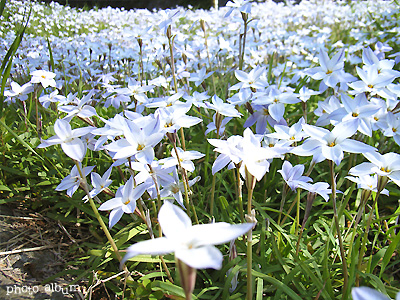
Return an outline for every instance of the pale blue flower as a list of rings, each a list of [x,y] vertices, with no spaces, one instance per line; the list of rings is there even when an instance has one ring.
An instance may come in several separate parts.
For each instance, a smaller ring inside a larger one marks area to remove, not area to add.
[[[65,154],[71,158],[80,162],[82,161],[85,156],[87,145],[79,137],[85,135],[93,130],[93,127],[89,127],[79,128],[72,130],[70,124],[65,120],[57,119],[54,125],[54,130],[56,135],[46,140],[43,140],[41,144],[37,148],[44,148],[53,145],[60,144]]]
[[[80,175],[79,171],[76,165],[75,164],[71,170],[71,173],[63,179],[59,185],[57,186],[55,190],[58,191],[67,190],[67,194],[70,198],[71,197],[79,187],[82,180],[83,180]],[[89,166],[85,167],[82,169],[80,162],[79,164],[81,169],[84,176],[88,176],[91,172],[93,170],[94,166]]]
[[[390,298],[379,292],[378,291],[368,287],[354,287],[351,292],[353,300],[390,300]],[[396,300],[400,300],[400,293],[398,293],[396,297]]]
[[[285,181],[290,188],[294,191],[303,183],[306,183],[313,180],[310,177],[302,175],[304,171],[304,165],[299,165],[293,166],[290,162],[285,160],[282,166],[282,169],[277,171],[282,174],[282,176]]]
[[[133,177],[131,177],[124,185],[119,187],[115,195],[115,197],[103,203],[98,209],[101,210],[111,210],[109,217],[109,228],[113,227],[120,219],[124,213],[134,213],[136,206],[136,200],[140,198],[143,194],[148,186],[149,185],[144,184],[140,184],[135,187]]]
[[[165,201],[159,212],[158,219],[165,237],[158,238],[139,242],[129,247],[121,263],[125,263],[128,259],[141,254],[161,255],[173,252],[175,253],[175,257],[191,267],[197,269],[203,269],[207,268],[220,269],[222,266],[223,255],[214,245],[224,244],[246,233],[253,227],[253,223],[236,224],[234,225],[222,222],[217,223],[194,225],[193,227],[190,219],[183,210],[167,201]]]
[[[348,138],[356,132],[359,124],[359,120],[349,120],[336,125],[332,131],[312,125],[304,124],[303,127],[304,132],[310,136],[302,145],[293,149],[292,153],[303,156],[316,155],[320,158],[331,160],[338,166],[344,157],[344,152],[357,153],[362,153],[376,151],[375,148],[359,141]]]

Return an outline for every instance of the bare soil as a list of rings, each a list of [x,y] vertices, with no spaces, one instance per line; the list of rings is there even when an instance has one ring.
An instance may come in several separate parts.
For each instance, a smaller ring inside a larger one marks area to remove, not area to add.
[[[48,219],[38,213],[30,212],[21,208],[13,208],[3,203],[0,207],[0,299],[49,299],[54,300],[63,299],[84,299],[79,285],[70,286],[73,278],[49,278],[64,270],[68,257],[68,251],[74,243],[73,238],[61,223]]]

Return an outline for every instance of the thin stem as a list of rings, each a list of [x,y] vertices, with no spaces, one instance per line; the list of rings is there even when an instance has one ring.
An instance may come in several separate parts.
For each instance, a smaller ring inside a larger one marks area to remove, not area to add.
[[[280,224],[282,214],[284,205],[286,201],[287,190],[287,186],[286,181],[283,186],[282,193],[282,195],[280,207],[278,219],[278,224]]]
[[[212,186],[210,198],[210,216],[213,217],[214,215],[214,202],[215,194],[216,178],[216,172],[213,176],[212,181]]]
[[[296,200],[297,207],[296,214],[296,224],[295,233],[297,236],[298,232],[298,229],[300,225],[299,218],[300,220],[300,189],[297,189]]]
[[[351,239],[349,244],[348,257],[351,257],[352,250],[357,229],[359,223],[367,202],[371,194],[371,191],[367,190],[363,190],[362,193],[360,206],[356,216],[353,219],[352,224],[350,224],[349,229],[345,236],[345,240],[354,222],[353,232],[352,233]]]
[[[94,202],[89,192],[87,183],[86,178],[83,174],[81,167],[78,161],[74,160],[75,165],[76,165],[82,181],[84,190],[87,195],[91,207],[101,227],[112,247],[114,252],[117,258],[121,263],[122,259],[122,258],[116,245],[106,225],[102,219]]]
[[[213,176],[212,181],[212,186],[210,198],[210,213],[211,219],[214,215],[214,204],[215,194],[216,176],[216,172]],[[218,112],[215,114],[217,114],[215,118],[216,128],[216,138],[219,139],[219,135],[220,125],[221,124],[219,120],[220,117]],[[217,156],[216,152],[215,154],[215,158]]]
[[[157,195],[157,212],[159,212],[161,207],[161,199],[160,192],[156,175],[152,168],[150,164],[148,164],[149,169],[152,175],[152,178],[155,184]],[[169,280],[169,281],[173,283],[173,280],[166,264],[162,255],[159,255],[159,257],[162,263],[162,265],[166,273]],[[159,237],[162,237],[162,231],[160,223],[159,224],[158,229],[159,233]]]
[[[201,26],[204,33],[205,46],[206,48],[207,56],[210,70],[211,72],[211,61],[210,57],[208,44],[207,39],[207,33],[206,29],[205,22],[204,20],[201,20]],[[212,79],[214,93],[216,96],[216,88],[214,76],[214,73],[211,75]]]
[[[251,300],[253,296],[252,281],[252,277],[251,273],[252,269],[252,229],[249,229],[247,236],[247,300]],[[246,184],[248,192],[248,201],[247,214],[246,218],[248,222],[256,222],[254,213],[252,210],[252,198],[256,180],[254,176],[248,172],[247,168],[245,167],[246,180]]]
[[[348,274],[347,263],[345,254],[344,249],[342,237],[340,230],[339,222],[338,218],[336,202],[336,184],[335,180],[334,163],[333,161],[328,161],[330,162],[331,180],[331,187],[332,191],[331,196],[333,201],[334,223],[335,221],[336,230],[338,238],[341,257],[342,262],[343,274],[343,280],[342,299],[345,299],[347,291],[348,285]]]
[[[252,298],[253,293],[252,288],[252,277],[251,273],[252,269],[252,229],[248,231],[247,238],[247,300],[251,300]],[[249,189],[248,192],[248,207],[247,212],[248,216],[251,216],[252,212],[251,211],[251,206],[253,191],[253,189]]]
[[[370,229],[370,227],[372,220],[374,209],[376,205],[381,192],[386,184],[387,180],[387,177],[383,180],[381,176],[378,176],[378,189],[372,206],[371,207],[367,221],[363,238],[358,259],[357,269],[360,273],[361,271],[361,267],[363,259],[363,257],[365,253],[366,242],[368,238],[368,234]],[[355,286],[359,287],[360,281],[360,275],[358,272],[356,275],[356,279]],[[381,182],[385,180],[384,184],[379,184],[380,180]]]
[[[185,200],[187,207],[187,211],[190,218],[190,210],[189,191],[189,184],[186,172],[182,167],[181,162],[178,151],[176,145],[176,143],[173,143],[173,145],[176,156],[178,162],[179,170],[181,171],[182,179],[184,185],[185,195]],[[197,220],[197,216],[196,214],[196,218]],[[198,220],[197,221],[198,223]]]
[[[293,208],[296,204],[297,203],[296,198],[292,203],[290,207],[287,212],[282,221],[279,225],[282,226],[282,225],[285,221],[287,217],[291,212]]]
[[[242,12],[242,17],[244,24],[243,42],[243,44],[241,48],[241,51],[240,56],[241,54],[239,61],[239,70],[242,70],[244,61],[245,48],[246,42],[246,38],[248,22],[247,23],[248,18],[248,14]]]
[[[169,27],[169,33],[167,29],[167,35],[169,43],[170,56],[171,60],[170,64],[171,68],[171,71],[174,83],[174,88],[176,94],[178,91],[177,84],[177,80],[175,72],[175,65],[174,60],[173,45],[174,37],[172,37],[171,32],[171,27]]]
[[[239,211],[240,217],[242,224],[244,221],[244,213],[243,206],[242,187],[242,181],[240,175],[240,168],[238,164],[235,169],[236,169],[237,181],[237,195],[239,203]]]

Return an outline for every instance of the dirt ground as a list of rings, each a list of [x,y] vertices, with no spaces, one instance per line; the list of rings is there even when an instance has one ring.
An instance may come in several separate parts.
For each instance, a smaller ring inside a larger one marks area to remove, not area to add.
[[[37,213],[31,213],[25,210],[10,207],[4,204],[0,206],[0,299],[49,299],[53,300],[70,299],[83,299],[83,286],[75,285],[71,285],[73,278],[61,278],[50,279],[48,278],[64,270],[68,250],[73,244],[73,237],[69,234],[67,229],[60,223],[46,218]]]

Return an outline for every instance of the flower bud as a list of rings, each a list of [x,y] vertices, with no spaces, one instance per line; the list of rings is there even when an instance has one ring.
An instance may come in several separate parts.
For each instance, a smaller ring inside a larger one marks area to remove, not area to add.
[[[171,25],[169,25],[166,31],[167,38],[169,39],[173,36],[172,35]]]
[[[201,30],[202,28],[203,32],[206,32],[205,23],[205,22],[202,18],[200,21]]]
[[[194,289],[195,285],[196,275],[196,269],[193,268],[189,266],[183,262],[181,260],[177,259],[177,264],[180,276],[181,284],[184,291],[185,292],[186,300],[191,299],[192,299],[192,293]]]

